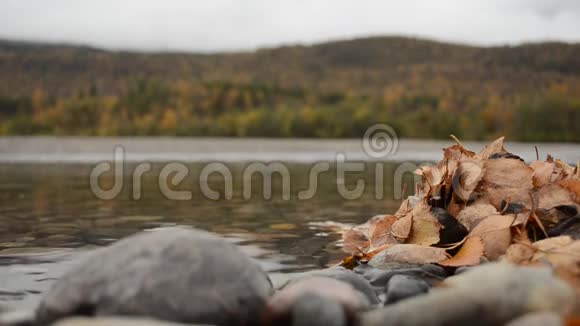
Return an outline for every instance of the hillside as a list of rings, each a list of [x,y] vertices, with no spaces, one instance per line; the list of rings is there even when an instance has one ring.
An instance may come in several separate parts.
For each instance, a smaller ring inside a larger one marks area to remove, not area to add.
[[[399,37],[374,37],[324,43],[311,46],[288,46],[243,53],[192,54],[182,53],[139,53],[106,51],[87,47],[0,41],[0,116],[4,117],[3,133],[96,134],[174,134],[183,135],[350,137],[359,136],[368,124],[387,121],[399,128],[403,135],[413,137],[443,137],[452,132],[471,138],[487,138],[499,133],[511,133],[515,139],[580,141],[580,132],[576,126],[580,121],[580,44],[552,43],[527,44],[510,47],[478,47]],[[261,123],[273,119],[285,124],[267,128]],[[336,111],[355,118],[336,122]],[[548,111],[550,117],[561,121],[543,122]],[[34,123],[25,123],[26,116],[35,116]],[[418,124],[426,124],[421,132],[413,130]],[[73,118],[58,117],[70,111]],[[535,128],[534,133],[518,130]]]

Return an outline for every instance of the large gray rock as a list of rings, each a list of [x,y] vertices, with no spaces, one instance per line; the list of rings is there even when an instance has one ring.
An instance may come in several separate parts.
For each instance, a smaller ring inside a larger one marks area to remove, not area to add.
[[[174,228],[150,233],[143,233],[121,240],[109,247],[98,250],[85,261],[56,282],[43,299],[37,312],[38,322],[47,323],[68,316],[76,315],[109,316],[117,315],[150,317],[167,321],[224,325],[249,324],[257,322],[273,289],[267,274],[252,260],[231,244],[216,236],[203,231]]]
[[[445,287],[434,289],[428,294],[408,299],[381,309],[369,312],[362,316],[364,326],[377,326],[381,325],[402,326],[431,325],[435,326],[474,325],[485,326],[490,325],[502,325],[528,313],[537,312],[552,312],[563,316],[572,310],[575,302],[575,291],[567,284],[553,276],[551,270],[547,268],[531,267],[519,267],[503,263],[494,263],[476,267],[459,275],[448,278],[445,282]]]

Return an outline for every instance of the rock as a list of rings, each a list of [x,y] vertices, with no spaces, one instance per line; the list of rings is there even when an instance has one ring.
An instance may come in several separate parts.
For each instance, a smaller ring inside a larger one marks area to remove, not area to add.
[[[356,318],[358,312],[369,309],[371,305],[366,296],[349,283],[332,278],[319,276],[310,276],[289,283],[274,294],[268,303],[268,311],[265,320],[268,325],[287,325],[300,326],[305,325],[336,326],[351,325]]]
[[[378,305],[380,302],[374,289],[366,278],[352,271],[338,266],[333,267],[322,270],[318,270],[305,273],[295,279],[289,280],[288,284],[311,277],[322,277],[331,278],[349,284],[356,290],[363,294],[371,305]]]
[[[7,326],[24,326],[33,325],[35,321],[35,310],[1,308],[0,313],[0,325]]]
[[[419,265],[409,264],[404,264],[402,265],[398,265],[397,268],[389,269],[383,269],[375,268],[369,265],[361,265],[356,267],[354,271],[364,276],[368,280],[370,281],[371,285],[377,289],[383,289],[378,291],[382,293],[387,286],[391,278],[396,275],[405,275],[415,277],[426,281],[431,285],[444,279],[452,274],[449,269],[444,268],[444,267],[432,264]]]
[[[197,230],[173,228],[149,233],[142,233],[119,241],[111,246],[95,251],[85,262],[74,268],[55,283],[42,300],[37,313],[38,322],[45,324],[65,317],[77,315],[102,316],[138,316],[178,322],[224,325],[243,323],[250,324],[256,323],[274,289],[266,273],[253,261],[232,244],[212,234]]]
[[[395,275],[389,280],[385,295],[385,304],[390,304],[418,295],[426,293],[429,291],[430,285],[425,281],[419,278],[412,276],[404,275]]]
[[[447,279],[444,283],[444,287],[434,289],[428,294],[416,297],[376,310],[361,315],[362,324],[366,326],[383,325],[387,323],[392,326],[439,325],[501,325],[528,313],[537,312],[552,312],[561,315],[571,312],[575,301],[575,291],[569,286],[554,276],[549,268],[533,267],[520,267],[503,263],[492,263],[483,265]]]
[[[114,317],[88,318],[82,318],[77,317],[73,318],[68,318],[53,324],[53,326],[183,326],[187,325],[194,326],[202,326],[202,324],[185,324],[162,321],[152,319],[140,318]]]
[[[550,312],[537,312],[533,313],[530,313],[516,319],[506,324],[506,326],[563,326],[564,323],[561,317],[557,314]]]

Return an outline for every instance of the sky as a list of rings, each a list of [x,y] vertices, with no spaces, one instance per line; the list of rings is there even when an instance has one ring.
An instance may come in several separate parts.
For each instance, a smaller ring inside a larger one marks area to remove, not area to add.
[[[403,35],[479,45],[498,45],[549,40],[580,42],[580,0],[364,0],[161,0],[0,0],[0,38],[8,39],[81,44],[113,49],[204,52],[250,50],[288,44],[310,44],[330,40],[379,35]]]

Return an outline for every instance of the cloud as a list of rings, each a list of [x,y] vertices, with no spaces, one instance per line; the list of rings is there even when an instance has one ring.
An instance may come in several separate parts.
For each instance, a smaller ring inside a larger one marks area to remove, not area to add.
[[[517,8],[530,11],[544,18],[549,19],[553,19],[561,15],[565,14],[572,15],[576,15],[576,16],[580,14],[580,1],[574,0],[520,0],[513,4],[513,8]]]
[[[6,38],[80,43],[110,48],[161,50],[212,51],[246,49],[292,43],[311,43],[320,41],[369,35],[402,34],[476,44],[500,44],[549,39],[580,41],[580,1],[572,0],[543,1],[539,0],[491,0],[481,1],[447,0],[435,1],[425,0],[385,1],[360,0],[355,2],[351,0],[216,0],[200,1],[178,0],[111,0],[89,1],[67,0],[2,0],[0,4],[0,36]]]

